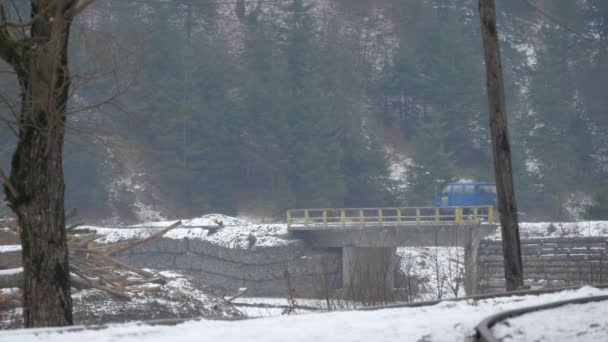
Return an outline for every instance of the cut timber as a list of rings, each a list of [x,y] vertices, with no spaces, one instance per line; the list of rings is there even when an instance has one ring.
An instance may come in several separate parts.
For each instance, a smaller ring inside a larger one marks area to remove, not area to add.
[[[0,311],[14,308],[23,307],[23,291],[19,289],[20,290],[0,293]]]
[[[15,272],[15,273],[0,275],[0,288],[23,288],[24,282],[23,276],[23,272]]]
[[[170,230],[180,225],[182,221],[177,221],[171,225],[141,240],[117,243],[111,245],[97,244],[97,240],[103,237],[103,235],[93,233],[84,235],[68,235],[67,240],[72,286],[79,288],[95,288],[109,293],[122,299],[129,300],[128,291],[140,291],[155,292],[160,290],[160,286],[146,287],[150,284],[165,284],[165,279],[155,277],[154,273],[130,266],[113,258],[113,254],[123,252],[141,244],[160,238]],[[11,288],[15,287],[22,288],[24,284],[23,273],[0,275],[0,288]]]
[[[111,255],[128,250],[138,245],[157,239],[161,237],[169,231],[180,225],[181,225],[181,220],[176,222],[168,227],[141,240],[134,241],[121,243],[109,246],[104,249],[105,254]]]
[[[128,300],[129,298],[125,290],[121,290],[106,286],[101,284],[99,280],[95,280],[89,279],[86,275],[76,273],[79,277],[71,277],[71,281],[81,286],[86,287],[95,288],[109,293],[117,297]]]
[[[240,288],[238,292],[234,295],[226,300],[226,301],[230,303],[236,299],[241,297],[241,296],[245,295],[248,289],[246,288]]]
[[[124,299],[128,299],[127,291],[143,291],[144,287],[136,287],[132,286],[159,282],[158,278],[153,278],[155,274],[135,267],[130,266],[113,258],[112,255],[128,250],[144,243],[152,241],[161,237],[168,232],[181,224],[180,220],[171,225],[141,240],[119,243],[111,245],[100,245],[94,242],[103,236],[98,234],[91,234],[80,236],[71,236],[67,245],[71,247],[70,252],[70,259],[71,269],[74,274],[73,280],[81,286],[87,286],[102,290]],[[161,287],[152,287],[145,291],[159,291]],[[142,278],[133,279],[130,274],[135,274]]]
[[[1,252],[0,253],[0,270],[3,269],[9,269],[21,267],[22,265],[21,250],[11,250],[13,251]]]

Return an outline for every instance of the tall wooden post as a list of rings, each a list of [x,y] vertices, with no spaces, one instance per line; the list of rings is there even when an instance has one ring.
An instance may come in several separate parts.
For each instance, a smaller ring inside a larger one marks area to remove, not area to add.
[[[507,115],[506,111],[501,61],[496,22],[495,0],[479,0],[479,6],[486,72],[486,82],[488,99],[493,156],[495,177],[497,186],[498,206],[500,217],[504,259],[506,290],[513,291],[523,286],[523,272],[517,212],[512,173],[511,154],[508,136]]]

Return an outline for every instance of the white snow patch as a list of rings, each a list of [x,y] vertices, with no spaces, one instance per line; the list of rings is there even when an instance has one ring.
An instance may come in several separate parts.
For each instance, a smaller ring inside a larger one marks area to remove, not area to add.
[[[528,222],[523,222],[519,224],[520,232],[521,239],[536,238],[547,238],[570,237],[593,237],[608,236],[608,221],[582,221],[580,222],[538,222],[534,223]],[[501,240],[501,233],[499,229],[495,233],[488,237],[490,239],[497,240]]]
[[[408,177],[410,170],[413,166],[414,163],[412,159],[408,157],[404,154],[398,152],[389,146],[385,146],[386,153],[388,157],[389,165],[388,169],[389,173],[389,178],[395,182],[398,192],[403,192],[407,190],[409,184],[408,181]]]
[[[23,271],[23,267],[18,267],[20,268],[15,268],[0,270],[0,276],[12,275],[22,273]]]
[[[22,248],[21,245],[0,245],[0,253],[6,253],[10,252],[21,251]]]
[[[542,163],[536,158],[529,156],[528,156],[525,161],[525,165],[526,171],[530,174],[535,175],[541,178],[543,174],[541,169],[542,167]]]
[[[586,209],[590,206],[594,204],[593,198],[589,195],[584,193],[576,192],[569,195],[567,199],[561,206],[567,211],[569,215],[573,220],[578,221],[583,220]]]
[[[516,44],[511,41],[511,46],[514,48],[524,56],[526,60],[528,66],[533,67],[537,64],[537,55],[536,48],[533,44],[529,43],[524,43]]]
[[[165,238],[176,239],[195,239],[206,240],[221,246],[231,248],[240,248],[247,249],[253,247],[284,245],[290,241],[285,238],[288,232],[286,224],[256,224],[233,217],[217,214],[211,214],[200,217],[182,221],[182,226],[176,228],[164,235]],[[105,236],[98,241],[102,243],[113,243],[118,241],[145,238],[162,228],[167,227],[175,222],[175,221],[161,221],[145,223],[125,228],[109,228],[86,226],[81,227],[93,230]],[[208,235],[209,230],[201,227],[217,227],[220,220],[224,225],[214,235]]]
[[[155,221],[166,220],[166,217],[156,210],[150,205],[145,204],[138,200],[136,200],[134,204],[135,209],[135,213],[140,220],[151,221]]]

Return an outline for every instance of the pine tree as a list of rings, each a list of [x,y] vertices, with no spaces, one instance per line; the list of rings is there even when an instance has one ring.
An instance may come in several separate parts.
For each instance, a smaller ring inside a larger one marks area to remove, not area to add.
[[[537,127],[531,140],[534,152],[538,154],[542,161],[543,181],[546,193],[551,196],[550,201],[553,205],[553,214],[566,219],[562,206],[569,189],[573,189],[575,184],[584,180],[584,176],[580,172],[582,167],[589,164],[589,155],[587,151],[591,150],[588,134],[577,103],[576,90],[573,83],[570,52],[572,42],[565,33],[550,27],[545,27],[543,31],[545,39],[545,46],[539,53],[538,64],[531,82],[531,102],[538,119]]]
[[[411,198],[423,199],[407,205],[418,205],[429,204],[447,182],[453,180],[456,175],[456,169],[453,163],[451,154],[445,150],[443,133],[447,129],[446,124],[438,114],[432,112],[428,114],[427,121],[419,125],[415,139],[415,148],[414,159],[415,165],[413,169],[409,190]]]

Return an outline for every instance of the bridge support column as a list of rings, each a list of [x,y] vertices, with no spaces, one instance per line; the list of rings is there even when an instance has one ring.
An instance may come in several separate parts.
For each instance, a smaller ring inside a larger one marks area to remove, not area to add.
[[[467,296],[478,294],[479,274],[479,262],[478,258],[479,248],[483,233],[479,226],[466,227],[464,244],[465,254],[465,280],[464,282],[465,292]]]
[[[367,304],[373,304],[389,302],[393,299],[394,276],[396,257],[396,247],[344,247],[342,250],[343,275],[342,273],[343,287],[343,292],[345,299],[357,301]]]

